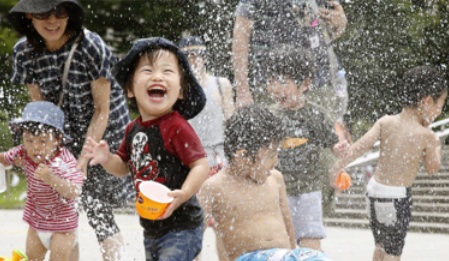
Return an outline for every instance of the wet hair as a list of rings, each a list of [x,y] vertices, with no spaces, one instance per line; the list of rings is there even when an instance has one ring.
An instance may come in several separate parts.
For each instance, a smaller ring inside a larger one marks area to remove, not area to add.
[[[254,160],[256,155],[260,149],[268,147],[270,144],[282,141],[284,137],[283,127],[281,119],[277,117],[266,108],[259,105],[250,105],[240,109],[225,122],[225,128],[224,149],[225,155],[229,162],[234,158],[236,151],[243,149],[247,151],[248,155]]]
[[[151,67],[159,59],[161,59],[161,56],[165,54],[170,53],[177,57],[178,67],[180,74],[181,91],[183,92],[183,96],[185,97],[187,93],[187,86],[185,78],[185,72],[180,63],[179,58],[175,53],[170,50],[162,48],[154,48],[147,50],[137,57],[133,62],[130,67],[129,73],[129,77],[127,78],[123,87],[126,96],[129,91],[133,92],[134,85],[133,81],[137,67],[141,57],[146,57],[148,60]],[[137,103],[135,97],[129,99],[129,106],[133,109],[137,109]]]
[[[301,48],[295,49],[288,47],[282,47],[269,52],[267,54],[263,59],[263,67],[265,71],[265,77],[268,83],[274,78],[281,76],[285,76],[290,78],[294,80],[299,87],[307,78],[313,78],[315,70],[316,70],[315,59],[313,59],[313,55],[308,48]]]
[[[55,127],[44,124],[37,122],[25,122],[21,124],[20,125],[20,129],[21,133],[25,132],[30,133],[35,136],[45,133],[53,133],[55,138],[56,137],[60,137],[62,139],[64,135],[56,128]]]
[[[445,79],[443,74],[436,69],[430,66],[416,66],[405,72],[399,84],[399,98],[402,108],[412,107],[416,107],[424,97],[431,96],[435,100],[439,98],[447,89],[447,83]]]
[[[69,15],[66,29],[65,34],[69,34],[69,41],[74,40],[78,35],[83,34],[83,23],[84,15],[83,11],[81,7],[73,3],[66,2],[60,4],[66,8]],[[21,30],[26,36],[28,41],[34,49],[32,55],[36,56],[42,53],[46,49],[46,45],[44,40],[42,36],[37,32],[32,23],[30,19],[26,18],[26,14],[23,12],[23,19],[27,22],[23,22],[23,29]]]

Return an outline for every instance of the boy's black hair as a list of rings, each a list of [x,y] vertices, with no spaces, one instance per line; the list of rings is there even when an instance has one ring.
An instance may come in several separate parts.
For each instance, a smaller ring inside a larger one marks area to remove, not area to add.
[[[282,121],[267,109],[259,105],[250,105],[240,109],[225,122],[225,127],[224,150],[226,158],[230,161],[234,158],[235,152],[242,149],[246,150],[253,159],[260,149],[267,147],[272,143],[283,141],[284,135]]]
[[[443,74],[436,69],[430,66],[418,66],[412,68],[405,72],[400,83],[399,88],[399,98],[402,108],[412,107],[416,107],[424,97],[431,96],[435,100],[439,98],[447,89],[447,83],[445,79]]]
[[[281,76],[285,76],[289,77],[295,81],[299,87],[306,78],[313,78],[316,67],[315,60],[312,54],[308,48],[303,48],[299,47],[296,49],[288,47],[281,47],[267,53],[263,60],[263,67],[265,71],[265,77],[268,83],[272,79]]]
[[[24,35],[27,37],[27,41],[31,44],[34,49],[33,52],[33,56],[39,55],[44,51],[46,47],[44,39],[41,37],[34,27],[30,19],[26,18],[26,13],[21,11],[22,10],[17,11],[13,8],[9,14],[9,19],[12,25],[19,33]],[[54,6],[47,6],[50,8],[54,8],[58,5],[62,5],[67,8],[68,14],[69,12],[69,17],[67,22],[66,33],[69,33],[70,38],[69,41],[73,41],[78,35],[83,34],[84,11],[79,1],[65,1],[53,1],[48,5],[54,4],[58,4]]]

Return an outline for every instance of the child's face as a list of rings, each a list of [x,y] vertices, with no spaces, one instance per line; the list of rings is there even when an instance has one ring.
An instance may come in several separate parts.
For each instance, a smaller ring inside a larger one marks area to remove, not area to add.
[[[281,108],[288,109],[299,109],[303,107],[305,103],[305,93],[309,90],[311,83],[311,78],[307,78],[303,81],[299,87],[292,78],[284,76],[280,76],[278,77],[272,78],[269,82],[267,89],[269,95],[278,103]]]
[[[132,87],[130,91],[128,91],[128,97],[136,99],[137,106],[143,121],[155,119],[160,117],[172,111],[172,108],[178,99],[182,99],[181,74],[177,58],[174,54],[168,51],[160,52],[159,56],[152,64],[148,59],[147,55],[142,55],[137,65],[133,76]]]
[[[24,130],[23,137],[23,144],[26,151],[27,155],[33,162],[37,164],[42,163],[51,158],[57,151],[59,145],[62,140],[53,133],[47,132],[42,132],[37,135],[33,135],[33,134]]]
[[[434,100],[433,98],[429,97],[428,101],[428,105],[425,111],[423,116],[428,124],[432,123],[441,113],[447,97],[449,92],[445,91],[438,99]]]
[[[44,40],[47,46],[50,50],[54,50],[58,49],[63,46],[67,39],[67,37],[65,34],[68,22],[68,12],[64,6],[60,5],[46,13],[34,14],[27,13],[26,17],[31,20],[31,22],[36,30],[39,34]]]

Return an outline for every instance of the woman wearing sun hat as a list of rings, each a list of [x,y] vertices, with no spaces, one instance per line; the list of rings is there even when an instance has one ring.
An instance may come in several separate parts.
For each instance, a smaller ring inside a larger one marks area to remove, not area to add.
[[[68,148],[78,159],[78,165],[88,175],[83,187],[82,202],[90,224],[94,229],[101,246],[104,260],[118,260],[123,244],[119,229],[115,222],[112,210],[114,206],[120,203],[118,187],[122,187],[123,180],[112,176],[99,166],[87,168],[86,158],[80,157],[86,135],[98,140],[105,139],[112,145],[112,152],[116,149],[123,136],[124,128],[129,121],[129,116],[123,92],[110,71],[116,60],[106,44],[97,34],[88,30],[83,27],[84,11],[78,0],[21,0],[10,10],[9,19],[15,30],[24,36],[15,45],[13,51],[13,69],[12,82],[16,84],[26,84],[33,102],[43,100],[52,102],[60,106],[66,116],[64,131],[73,137],[74,141]]]

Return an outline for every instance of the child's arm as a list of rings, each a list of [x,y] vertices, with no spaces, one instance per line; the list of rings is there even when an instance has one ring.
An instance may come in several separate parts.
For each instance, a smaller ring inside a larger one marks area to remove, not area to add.
[[[86,159],[90,159],[90,165],[101,164],[107,172],[113,175],[120,177],[126,176],[129,172],[129,169],[126,163],[117,155],[110,152],[108,144],[103,140],[97,143],[93,138],[87,137],[85,143],[83,147],[83,155]]]
[[[350,155],[350,145],[347,140],[343,140],[341,141],[340,141],[333,146],[332,151],[336,157],[337,156],[339,158],[343,158]]]
[[[169,205],[167,209],[163,215],[160,219],[164,219],[169,217],[178,207],[189,199],[195,194],[197,193],[208,176],[209,168],[208,161],[206,157],[204,157],[189,164],[190,171],[180,190],[174,190],[168,193],[168,195],[174,198],[173,202]]]
[[[338,173],[343,169],[350,163],[362,155],[367,151],[372,148],[374,144],[380,137],[381,128],[382,122],[386,119],[384,118],[379,119],[370,130],[352,145],[350,147],[350,151],[348,155],[340,159],[334,164],[330,173],[330,180],[331,186],[334,186]]]
[[[282,174],[280,172],[276,171],[272,171],[272,174],[274,178],[275,178],[279,185],[279,190],[280,206],[281,212],[286,229],[289,236],[290,243],[291,245],[291,249],[294,249],[296,246],[296,241],[294,229],[292,221],[291,216],[285,185]]]
[[[0,163],[4,165],[6,167],[10,165],[10,164],[7,163],[4,156],[4,152],[1,152],[0,155]]]
[[[427,137],[428,141],[427,143],[428,145],[425,150],[424,153],[424,166],[426,170],[426,172],[430,175],[437,173],[439,171],[441,163],[441,143],[437,136],[432,132]]]
[[[52,187],[60,194],[64,197],[72,199],[79,197],[81,194],[82,189],[80,185],[75,184],[70,181],[60,177],[54,174],[50,168],[46,165],[41,163],[35,171],[35,178],[39,179],[43,181],[47,184]],[[80,172],[79,175],[83,175]]]

